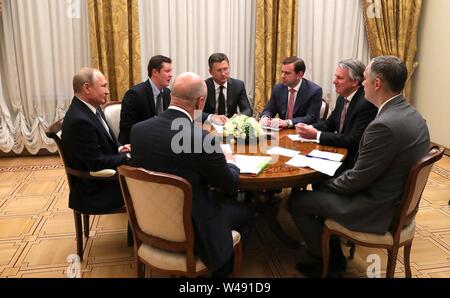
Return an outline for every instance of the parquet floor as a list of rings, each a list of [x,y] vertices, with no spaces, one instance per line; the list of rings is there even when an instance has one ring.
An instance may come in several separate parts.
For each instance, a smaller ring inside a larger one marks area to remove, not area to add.
[[[44,157],[0,158],[0,277],[66,277],[68,265],[67,256],[76,253],[73,217],[71,210],[67,208],[68,188],[62,163],[58,156]],[[450,277],[450,207],[448,203],[450,196],[450,157],[445,156],[434,168],[424,193],[419,213],[416,220],[417,228],[411,256],[411,264],[414,277]],[[81,264],[81,274],[82,278],[95,277],[136,277],[131,248],[127,247],[126,234],[126,214],[113,215],[95,216],[91,218],[91,234],[86,244],[84,260]],[[298,250],[279,240],[275,235],[263,211],[259,217],[251,242],[245,253],[242,270],[242,277],[302,277],[295,269]],[[365,277],[368,264],[365,260],[369,254],[376,253],[381,256],[382,269],[385,270],[386,255],[384,251],[357,247],[355,259],[349,262],[346,277]],[[290,234],[295,234],[285,215],[281,212],[278,219]],[[395,276],[403,277],[404,271],[402,256],[400,252]],[[285,190],[282,195],[289,194]]]

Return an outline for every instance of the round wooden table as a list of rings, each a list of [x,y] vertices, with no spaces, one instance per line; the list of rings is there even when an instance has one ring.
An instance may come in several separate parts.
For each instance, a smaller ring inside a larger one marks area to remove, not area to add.
[[[304,186],[315,182],[327,176],[308,167],[304,168],[293,167],[284,163],[292,158],[281,156],[274,156],[276,162],[267,166],[262,172],[257,175],[243,174],[240,175],[239,190],[252,190],[256,191],[288,188],[298,186]],[[314,149],[346,155],[348,149],[321,145],[316,143],[309,143],[290,140],[287,135],[292,134],[296,134],[294,129],[286,129],[275,133],[276,136],[266,142],[269,147],[261,145],[245,145],[245,148],[240,147],[238,151],[237,144],[231,146],[234,154],[259,155],[267,155],[266,152],[271,146],[277,146],[288,149],[297,150],[303,155],[309,154]]]

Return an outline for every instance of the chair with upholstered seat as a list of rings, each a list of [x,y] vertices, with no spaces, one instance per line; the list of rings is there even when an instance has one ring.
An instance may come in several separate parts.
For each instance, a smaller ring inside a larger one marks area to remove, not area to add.
[[[154,270],[165,275],[193,277],[205,275],[208,271],[207,267],[194,253],[194,234],[192,220],[192,188],[190,183],[183,178],[174,175],[150,171],[143,169],[123,165],[118,168],[119,177],[123,195],[126,204],[135,244],[134,249],[137,267],[138,277],[145,277],[145,266],[149,266],[150,270]],[[239,232],[232,231],[234,250],[234,275],[239,274],[242,258],[242,246]]]
[[[444,150],[436,146],[430,149],[429,154],[418,161],[411,167],[400,204],[393,221],[392,228],[386,233],[382,235],[352,231],[335,221],[330,219],[326,219],[322,236],[323,270],[322,275],[327,277],[328,269],[329,240],[331,235],[337,235],[350,241],[355,244],[369,247],[382,248],[387,249],[388,253],[388,260],[386,276],[390,278],[394,277],[396,263],[398,251],[400,247],[404,246],[404,257],[405,273],[406,277],[411,277],[410,260],[410,253],[415,231],[415,217],[418,211],[421,197],[434,163],[442,158]]]
[[[327,119],[329,111],[329,106],[328,102],[324,99],[322,97],[322,102],[320,112],[320,120],[326,121],[325,120]]]
[[[102,107],[102,108],[104,112],[106,120],[109,126],[117,138],[119,136],[120,126],[120,124],[121,102],[117,101],[112,101],[107,103]]]
[[[93,172],[84,171],[80,171],[70,167],[65,154],[62,141],[60,136],[62,125],[64,118],[51,125],[46,132],[47,136],[55,141],[60,156],[63,162],[68,184],[70,190],[72,186],[72,179],[75,177],[86,179],[117,179],[116,171],[112,169],[105,169]],[[82,213],[76,210],[73,210],[74,216],[77,247],[77,253],[81,261],[83,260],[83,225],[85,238],[89,238],[89,215],[99,215],[108,214],[125,213],[126,211],[125,207],[122,208],[105,212],[91,213]],[[131,247],[131,239],[129,234],[128,243]]]

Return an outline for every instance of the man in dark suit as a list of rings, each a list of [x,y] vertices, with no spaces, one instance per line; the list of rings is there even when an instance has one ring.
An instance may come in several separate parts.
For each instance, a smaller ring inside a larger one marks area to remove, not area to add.
[[[412,165],[428,153],[430,141],[427,125],[419,113],[407,103],[402,93],[407,77],[406,65],[399,58],[391,56],[381,56],[373,59],[365,70],[363,83],[366,98],[378,108],[378,115],[367,127],[361,139],[357,158],[354,167],[344,172],[338,177],[327,180],[320,185],[318,191],[297,193],[289,198],[288,207],[296,225],[304,237],[307,247],[307,252],[296,268],[305,275],[316,276],[321,273],[321,238],[324,218],[330,218],[355,231],[383,234],[387,232],[393,220],[396,209],[398,207],[407,178]],[[330,243],[330,271],[342,271],[345,267],[345,260],[338,240],[334,244]]]
[[[143,167],[150,170],[173,174],[183,177],[191,183],[193,191],[193,201],[192,212],[195,235],[195,251],[210,270],[215,270],[216,276],[225,276],[232,271],[233,252],[231,230],[239,230],[244,246],[248,241],[253,219],[253,214],[251,210],[235,203],[222,203],[210,194],[210,187],[218,189],[225,195],[232,196],[236,194],[239,180],[239,169],[233,163],[233,155],[225,157],[220,148],[220,140],[216,138],[209,138],[208,133],[202,130],[198,124],[193,122],[194,116],[194,111],[203,109],[207,92],[206,85],[203,79],[194,73],[185,73],[178,76],[173,85],[171,104],[168,109],[157,117],[152,118],[137,124],[131,129],[131,145],[133,149],[131,164],[137,167]],[[160,203],[164,203],[163,197]]]
[[[229,59],[224,53],[214,53],[208,58],[209,70],[212,77],[209,78],[205,81],[207,86],[207,97],[202,117],[203,122],[207,120],[216,124],[223,125],[228,119],[237,113],[237,109],[239,106],[239,112],[245,115],[252,116],[252,109],[246,93],[244,82],[240,80],[229,77]]]
[[[98,70],[90,68],[83,68],[73,77],[73,87],[75,95],[63,121],[61,138],[67,157],[68,164],[75,169],[83,171],[96,171],[107,168],[113,169],[127,162],[126,153],[130,152],[130,145],[120,146],[111,130],[108,126],[99,105],[104,104],[109,93],[106,80],[103,74]],[[102,180],[82,179],[73,177],[69,198],[69,207],[83,213],[91,213],[109,211],[123,207],[123,201],[119,184],[116,180]]]
[[[292,128],[298,123],[310,124],[318,121],[319,117],[322,100],[322,88],[307,79],[303,78],[306,69],[304,61],[296,56],[285,58],[282,62],[281,75],[282,83],[277,84],[273,88],[271,97],[265,109],[262,113],[260,122],[264,126],[269,126],[283,128]],[[278,115],[278,118],[272,118]]]
[[[122,101],[120,123],[120,131],[118,139],[122,143],[130,143],[129,136],[131,128],[134,124],[158,115],[168,107],[170,103],[170,89],[168,88],[172,75],[172,63],[170,58],[160,55],[156,55],[149,60],[148,67],[148,73],[149,79],[133,87],[126,92]]]
[[[364,98],[364,89],[362,85],[364,78],[365,65],[361,62],[355,59],[346,59],[340,62],[336,69],[334,83],[336,91],[339,95],[337,99],[336,106],[332,113],[327,120],[311,125],[305,125],[302,123],[296,124],[296,132],[302,137],[308,139],[314,139],[319,143],[324,145],[348,148],[348,154],[344,164],[343,169],[348,169],[353,167],[354,161],[358,148],[361,137],[368,124],[374,119],[378,109]]]

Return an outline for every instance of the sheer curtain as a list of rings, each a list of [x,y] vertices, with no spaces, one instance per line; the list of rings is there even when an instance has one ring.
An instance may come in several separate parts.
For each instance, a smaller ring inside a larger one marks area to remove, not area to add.
[[[67,1],[53,0],[25,1],[4,0],[2,12],[0,19],[0,151],[21,153],[25,147],[29,153],[36,154],[42,147],[54,152],[57,148],[45,135],[46,127],[63,116],[73,95],[72,86],[72,76],[79,68],[90,64],[88,25],[87,9],[86,0],[71,0]]]
[[[305,77],[319,84],[323,89],[324,98],[328,101],[333,109],[337,97],[332,82],[334,78],[334,73],[338,62],[343,59],[348,58],[355,58],[360,60],[367,65],[369,61],[369,50],[366,33],[364,25],[363,12],[360,0],[347,0],[343,1],[327,0],[299,0],[298,10],[299,14],[298,55],[304,59],[307,67]]]
[[[175,75],[187,71],[193,71],[206,78],[209,77],[207,60],[210,54],[217,52],[224,52],[229,57],[231,76],[244,81],[249,98],[253,103],[254,85],[254,58],[255,36],[255,0],[248,1],[224,0],[139,0],[140,21],[142,77],[147,78],[147,67],[148,61],[153,55],[160,54],[171,57]]]

